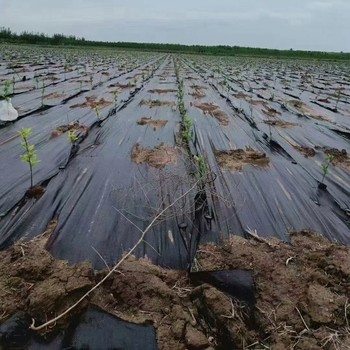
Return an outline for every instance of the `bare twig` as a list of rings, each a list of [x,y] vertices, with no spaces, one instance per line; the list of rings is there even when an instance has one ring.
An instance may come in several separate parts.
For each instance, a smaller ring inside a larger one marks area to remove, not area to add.
[[[301,314],[301,313],[298,308],[297,306],[296,309],[303,323],[307,330],[307,331],[311,331],[310,330],[304,319]]]
[[[324,348],[330,343],[332,344],[334,349],[336,350],[340,350],[341,349],[340,347],[341,343],[339,337],[340,339],[341,335],[338,331],[334,330],[332,330],[333,332],[331,333],[326,337],[321,340],[323,342],[322,347]]]
[[[102,256],[97,250],[98,249],[95,249],[92,245],[91,247],[97,254],[103,262],[109,271],[111,270],[111,269],[104,258]]]
[[[231,309],[231,314],[229,315],[222,315],[220,316],[224,318],[233,319],[235,316],[235,311],[232,299],[230,297],[229,301],[230,299]]]
[[[21,244],[20,247],[22,253],[22,257],[25,257],[25,253],[23,248]]]
[[[193,289],[194,288],[186,287],[179,287],[178,285],[179,281],[178,280],[172,288],[172,289],[176,290],[176,292],[180,298],[182,297],[186,297]]]
[[[121,215],[130,223],[137,229],[139,230],[137,231],[143,232],[141,228],[137,225],[125,215],[123,214],[121,210],[115,207],[112,207]]]
[[[0,316],[0,320],[2,320],[6,318],[7,316],[7,314],[6,309]]]
[[[198,323],[193,313],[193,312],[189,306],[188,309],[194,323],[195,324],[197,324]]]
[[[264,243],[268,245],[269,247],[274,248],[276,245],[273,244],[266,239],[259,236],[258,235],[256,230],[251,230],[248,226],[247,229],[245,231],[252,237],[256,240],[262,243]]]
[[[345,305],[344,308],[344,313],[346,325],[347,330],[350,334],[350,328],[349,321],[347,316],[348,308],[350,308],[349,299],[346,299]]]
[[[36,320],[32,319],[32,323],[30,329],[37,331],[39,331],[58,321],[60,319],[66,315],[80,304],[84,300],[95,290],[105,282],[118,268],[136,249],[140,243],[144,240],[144,238],[147,233],[153,226],[157,219],[173,206],[180,200],[187,195],[197,186],[197,181],[192,187],[176,199],[174,201],[161,211],[153,219],[150,223],[142,233],[141,236],[134,246],[130,249],[128,253],[123,256],[119,261],[100,282],[99,282],[87,292],[75,303],[58,316],[50,320],[39,326],[35,326],[35,321]]]
[[[286,260],[286,264],[285,262],[286,266],[288,266],[289,262],[295,259],[295,257],[290,257]]]

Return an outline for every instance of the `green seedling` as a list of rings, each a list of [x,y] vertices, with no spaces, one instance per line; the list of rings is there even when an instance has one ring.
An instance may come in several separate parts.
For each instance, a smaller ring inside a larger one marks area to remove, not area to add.
[[[193,123],[191,118],[190,118],[186,115],[184,115],[183,118],[183,127],[182,136],[187,145],[188,145],[191,140],[192,142],[192,129]]]
[[[68,71],[69,67],[67,61],[64,65],[64,75],[66,81],[66,74]]]
[[[44,107],[44,101],[45,87],[46,87],[45,84],[45,80],[42,81],[41,97],[41,107]]]
[[[67,135],[68,136],[68,140],[73,144],[75,144],[75,143],[78,139],[78,137],[75,130],[70,130]]]
[[[240,101],[239,111],[241,114],[244,110],[242,107],[242,102]]]
[[[227,99],[229,99],[229,96],[230,86],[227,80],[225,79],[226,94]]]
[[[334,159],[334,155],[328,154],[325,161],[322,163],[321,168],[322,166],[323,176],[321,182],[322,185],[324,185],[324,181],[329,172],[329,167],[332,162]]]
[[[113,90],[114,104],[115,108],[117,107],[118,101],[118,96],[119,98],[118,94],[119,95],[117,90],[115,90],[114,92]]]
[[[93,87],[93,77],[91,74],[89,80],[90,82],[90,86],[92,90]]]
[[[12,81],[12,94],[16,93],[15,92],[15,88],[16,80],[15,76],[13,76]]]
[[[5,81],[3,88],[3,95],[2,93],[3,98],[7,101],[9,101],[10,97],[9,99],[11,87],[11,82],[9,81]]]
[[[184,96],[184,93],[182,88],[180,87],[182,86],[179,86],[179,90],[178,91],[177,96],[179,100],[183,100]]]
[[[269,139],[270,145],[272,142],[272,131],[270,123],[269,125]]]
[[[183,100],[180,100],[178,103],[178,107],[181,115],[185,115],[186,113],[185,105],[184,104]]]
[[[97,104],[94,108],[95,113],[98,121],[101,122],[101,116],[100,109],[98,105]]]
[[[194,159],[196,163],[196,171],[195,176],[199,183],[202,189],[205,185],[207,176],[209,169],[209,167],[204,157],[202,156],[194,156]]]
[[[222,84],[224,88],[225,91],[226,89],[226,96],[228,99],[228,95],[229,87],[230,86],[226,78],[224,78],[224,80]]]
[[[32,132],[31,128],[24,128],[19,131],[18,131],[21,137],[22,141],[21,140],[21,145],[25,152],[26,153],[20,156],[22,161],[27,163],[29,165],[30,173],[30,186],[32,189],[33,185],[33,167],[40,162],[37,158],[37,154],[35,149],[35,145],[29,145],[28,140],[28,139]]]
[[[342,91],[342,89],[338,89],[337,92],[337,97],[335,109],[337,112],[339,102],[340,100],[341,95]]]
[[[250,99],[249,108],[251,117],[253,120],[253,112],[254,110],[252,98]]]
[[[178,86],[179,84],[178,95],[178,107],[181,115],[184,117],[186,113],[186,110],[185,105],[183,100],[184,96],[184,92],[183,90],[184,84],[182,80],[180,80]]]

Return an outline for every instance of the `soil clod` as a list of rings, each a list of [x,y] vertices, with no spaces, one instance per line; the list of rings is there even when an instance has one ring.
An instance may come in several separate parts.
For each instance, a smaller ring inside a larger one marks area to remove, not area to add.
[[[71,106],[70,108],[88,108],[93,109],[97,107],[100,108],[104,108],[112,104],[112,102],[104,99],[105,98],[101,98],[99,99],[95,96],[88,96],[90,97],[85,97],[86,101],[82,103]]]
[[[141,105],[145,105],[149,107],[150,108],[166,106],[176,106],[176,103],[171,101],[152,100],[151,100],[142,100],[141,103]]]
[[[202,110],[204,114],[208,114],[217,119],[221,125],[227,126],[229,123],[229,119],[226,113],[221,110],[217,105],[210,103],[202,103],[194,102],[193,105],[195,107]]]
[[[242,171],[245,166],[250,165],[261,167],[265,167],[269,165],[270,161],[266,154],[262,152],[253,149],[248,146],[245,150],[241,149],[234,150],[228,151],[216,151],[216,158],[218,162],[219,166],[231,170],[238,171]]]
[[[163,144],[153,149],[148,149],[142,148],[139,144],[135,144],[133,148],[131,154],[132,161],[137,164],[141,164],[145,162],[149,165],[156,168],[163,168],[167,165],[172,164],[176,164],[177,160],[177,153],[176,149],[172,146]]]
[[[161,120],[153,119],[150,117],[144,117],[137,121],[138,126],[139,125],[148,125],[152,126],[157,129],[158,128],[164,128],[168,121],[166,120]]]
[[[310,157],[314,157],[316,153],[314,148],[307,147],[295,145],[293,147],[303,154],[306,158]]]

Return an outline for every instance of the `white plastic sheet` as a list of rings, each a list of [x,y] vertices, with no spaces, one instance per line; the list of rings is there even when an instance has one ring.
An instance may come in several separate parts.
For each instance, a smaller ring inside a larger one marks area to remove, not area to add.
[[[13,106],[10,99],[6,100],[0,101],[0,121],[13,121],[17,119],[18,117],[18,113],[14,107]]]

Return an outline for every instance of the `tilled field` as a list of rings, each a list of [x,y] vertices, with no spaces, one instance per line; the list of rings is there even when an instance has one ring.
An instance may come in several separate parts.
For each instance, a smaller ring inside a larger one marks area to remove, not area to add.
[[[291,231],[313,230],[330,240],[346,244],[350,243],[349,218],[349,179],[350,93],[349,64],[340,62],[236,58],[220,58],[102,50],[43,49],[10,47],[2,48],[0,58],[0,85],[11,84],[10,98],[20,117],[13,123],[2,123],[0,131],[0,157],[1,171],[0,194],[0,245],[3,249],[11,247],[19,238],[23,242],[41,235],[49,227],[53,229],[45,246],[55,258],[75,263],[89,261],[96,270],[113,265],[137,243],[143,232],[148,231],[132,253],[137,257],[145,258],[162,267],[197,272],[203,270],[197,260],[199,245],[210,243],[219,244],[236,236],[274,237],[289,243]],[[34,168],[34,189],[30,189],[29,166],[20,160],[23,150],[18,130],[31,127],[30,145],[35,145],[39,162]],[[68,139],[73,131],[76,140]]]

